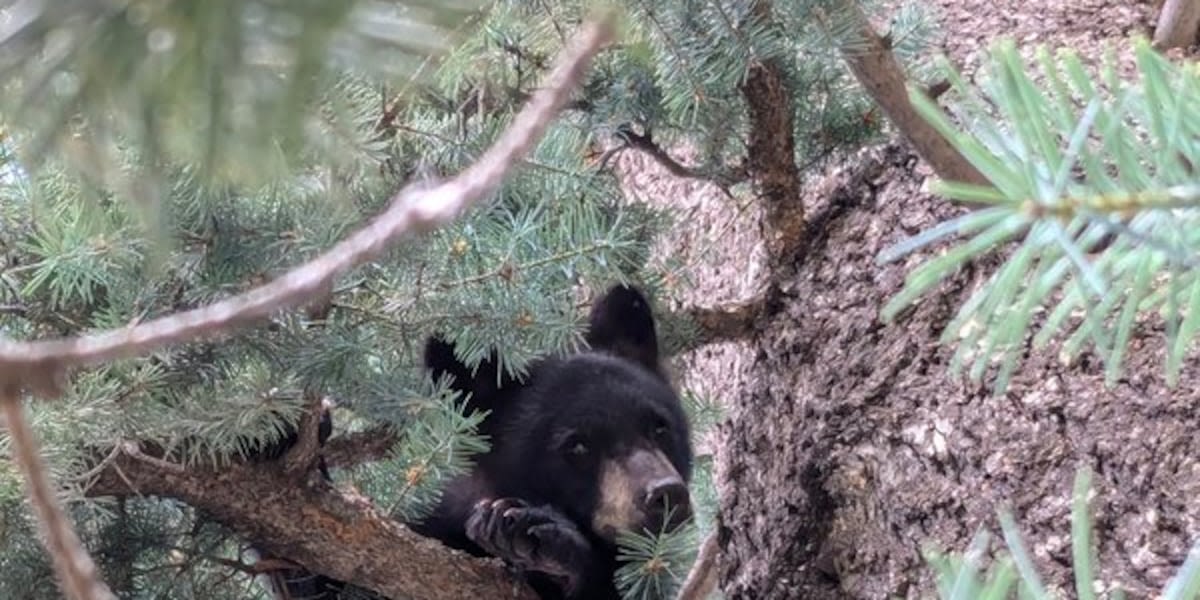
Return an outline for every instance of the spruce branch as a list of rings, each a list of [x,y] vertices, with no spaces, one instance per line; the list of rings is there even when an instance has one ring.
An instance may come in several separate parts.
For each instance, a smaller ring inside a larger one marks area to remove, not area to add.
[[[842,54],[854,75],[901,133],[942,179],[982,185],[986,180],[945,137],[923,119],[910,101],[903,69],[892,52],[889,44],[875,31],[856,0],[845,0],[840,8],[850,17],[856,29],[854,43],[843,45]]]
[[[924,118],[986,177],[988,186],[940,181],[934,189],[954,199],[984,205],[902,241],[881,253],[880,262],[893,261],[957,235],[966,239],[916,267],[882,313],[887,321],[967,263],[1005,247],[1006,260],[962,305],[943,333],[941,341],[958,345],[950,366],[977,381],[987,372],[995,371],[994,391],[1003,392],[1030,340],[1034,349],[1042,349],[1060,337],[1059,356],[1068,361],[1090,346],[1106,365],[1106,380],[1111,386],[1118,377],[1135,327],[1143,315],[1157,315],[1165,322],[1167,384],[1174,385],[1200,328],[1199,238],[1193,233],[1200,214],[1200,191],[1192,167],[1200,161],[1190,125],[1200,119],[1200,76],[1168,61],[1141,38],[1134,46],[1140,77],[1129,81],[1117,77],[1115,64],[1103,65],[1099,85],[1074,52],[1064,51],[1054,58],[1043,48],[1037,53],[1038,77],[1032,78],[1011,40],[1002,43],[992,52],[990,72],[981,77],[983,94],[948,68],[959,101],[953,107],[968,130],[959,132],[942,109],[915,89],[909,97]]]
[[[29,388],[45,395],[57,395],[66,369],[130,357],[172,344],[219,336],[281,310],[300,306],[328,287],[331,281],[352,268],[379,256],[403,237],[429,231],[448,222],[492,191],[544,132],[582,76],[589,61],[612,34],[609,21],[587,22],[547,79],[547,84],[536,93],[497,142],[458,177],[431,187],[424,183],[402,189],[379,217],[320,256],[266,284],[214,304],[164,317],[134,327],[69,339],[26,343],[0,339],[0,384]]]
[[[69,369],[136,356],[167,345],[219,336],[284,309],[301,307],[328,294],[336,277],[374,258],[404,236],[426,232],[447,223],[495,189],[520,158],[535,145],[582,76],[589,61],[612,34],[611,20],[586,23],[541,89],[490,149],[455,179],[436,185],[422,183],[402,189],[378,218],[325,253],[269,283],[217,303],[151,321],[90,336],[30,343],[0,339],[0,398],[13,441],[16,462],[23,473],[60,580],[73,599],[88,600],[114,597],[97,577],[95,567],[56,502],[18,399],[24,388],[45,395],[57,395]],[[308,486],[298,486],[281,471],[268,474],[264,466],[240,465],[219,472],[187,469],[129,445],[102,470],[90,493],[114,495],[147,494],[175,497],[212,514],[238,532],[261,542],[267,551],[298,558],[308,568],[398,596],[423,598],[493,596],[498,589],[512,588],[511,597],[531,597],[528,591],[515,588],[501,570],[461,556],[449,561],[439,543],[418,537],[373,508],[365,498],[350,499],[331,493],[317,496]],[[417,557],[417,567],[401,573],[379,567],[363,569],[362,565],[410,564]],[[289,459],[291,470],[311,452],[305,442]],[[264,498],[279,498],[273,514],[259,511]],[[329,548],[347,548],[341,557],[331,555]],[[312,423],[305,423],[305,438],[311,437]],[[317,525],[305,518],[316,514]]]
[[[73,600],[115,600],[116,598],[100,578],[95,564],[81,542],[58,501],[41,456],[35,434],[28,422],[18,393],[10,386],[0,387],[0,403],[12,446],[12,457],[25,479],[29,499],[35,513],[44,542],[51,556],[56,574],[65,594]]]
[[[516,583],[496,561],[478,559],[445,548],[437,541],[420,536],[384,514],[365,497],[321,483],[300,486],[273,463],[239,463],[222,468],[198,467],[185,469],[155,455],[153,449],[126,445],[117,459],[86,490],[89,497],[161,496],[177,499],[207,513],[272,556],[285,556],[308,570],[362,586],[391,597],[407,597],[429,600],[477,597],[536,598],[529,589]]]
[[[570,259],[592,255],[598,252],[612,249],[614,245],[610,240],[600,240],[595,243],[577,247],[527,262],[516,264],[506,261],[501,262],[498,266],[478,274],[438,284],[438,289],[445,290],[482,283],[490,280],[501,279],[505,281],[510,281],[523,272],[530,271]]]
[[[319,135],[310,108],[322,100],[328,82],[346,71],[418,77],[418,62],[444,50],[454,33],[447,26],[467,15],[467,4],[412,0],[403,4],[350,0],[334,3],[309,0],[251,5],[236,1],[216,0],[193,5],[81,4],[60,0],[36,2],[7,2],[0,37],[0,67],[11,84],[2,100],[11,117],[31,136],[21,153],[30,167],[53,155],[84,179],[122,186],[145,210],[157,207],[156,193],[140,193],[137,180],[159,176],[150,158],[141,159],[129,178],[120,176],[122,153],[112,142],[127,144],[140,155],[200,165],[205,173],[261,181],[260,175],[287,168],[270,151],[297,151]]]

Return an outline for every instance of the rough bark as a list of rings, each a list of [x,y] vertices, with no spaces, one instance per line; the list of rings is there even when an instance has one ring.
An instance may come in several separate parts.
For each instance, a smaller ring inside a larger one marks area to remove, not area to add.
[[[1154,33],[1153,44],[1160,49],[1166,49],[1189,46],[1197,42],[1197,37],[1200,33],[1200,3],[1195,0],[1166,0],[1163,4]]]
[[[1103,368],[1095,358],[1064,366],[1052,350],[1029,354],[1004,397],[993,397],[989,386],[970,385],[948,377],[949,350],[936,342],[944,326],[991,264],[970,266],[890,326],[880,323],[878,309],[901,288],[910,264],[875,265],[878,251],[963,209],[921,192],[922,181],[913,172],[918,158],[908,150],[890,147],[865,151],[808,188],[809,233],[793,278],[782,289],[781,308],[760,323],[752,389],[732,397],[717,464],[722,500],[722,587],[729,599],[931,597],[934,593],[922,549],[963,550],[981,527],[998,534],[996,509],[1010,505],[1040,570],[1051,586],[1071,590],[1069,526],[1071,483],[1078,466],[1088,463],[1095,471],[1093,504],[1102,584],[1122,583],[1133,597],[1147,597],[1162,589],[1200,531],[1200,412],[1200,389],[1186,384],[1172,391],[1163,386],[1161,331],[1141,330],[1134,337],[1125,376],[1113,389],[1105,389]],[[1184,383],[1200,377],[1200,365],[1194,360],[1185,367]]]
[[[420,536],[380,512],[366,498],[348,490],[336,489],[316,479],[304,483],[287,476],[279,463],[237,464],[220,470],[182,467],[148,456],[131,447],[105,467],[87,493],[92,496],[148,495],[175,498],[207,513],[272,556],[286,556],[311,571],[356,584],[390,597],[435,600],[467,598],[500,598],[532,600],[536,597],[528,587],[512,578],[498,561],[477,559],[448,549],[437,541]]]
[[[685,311],[686,317],[697,325],[699,332],[692,344],[693,347],[701,345],[744,339],[752,334],[757,321],[766,309],[766,298],[757,298],[750,301],[713,307],[692,308]]]

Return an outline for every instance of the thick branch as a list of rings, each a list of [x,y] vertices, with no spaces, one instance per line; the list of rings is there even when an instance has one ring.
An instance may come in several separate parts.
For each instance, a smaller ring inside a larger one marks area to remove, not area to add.
[[[516,117],[512,125],[481,158],[453,180],[425,189],[409,186],[396,195],[385,213],[323,254],[271,282],[215,304],[156,319],[134,327],[113,330],[85,337],[27,343],[0,339],[0,385],[14,385],[34,390],[45,395],[57,395],[65,369],[139,355],[167,345],[223,335],[242,325],[262,319],[279,310],[298,307],[317,297],[338,275],[375,258],[404,236],[425,232],[450,222],[461,212],[490,193],[526,152],[535,144],[581,78],[591,58],[612,35],[610,22],[587,23],[543,86]]]
[[[770,260],[772,277],[782,276],[782,267],[792,262],[794,253],[803,239],[805,230],[804,213],[801,201],[801,186],[800,173],[795,161],[795,137],[791,100],[782,68],[774,60],[752,63],[740,91],[747,101],[750,124],[747,161],[747,167],[754,184],[757,196],[764,204],[766,230],[764,236]],[[770,18],[770,5],[765,0],[761,0],[754,5],[754,13],[757,18]]]
[[[843,4],[847,14],[854,15],[858,30],[854,44],[843,47],[843,56],[857,79],[901,133],[913,146],[921,157],[930,164],[939,177],[945,180],[986,185],[986,180],[953,146],[919,115],[909,100],[904,72],[888,46],[875,31],[855,0],[846,0]]]
[[[301,418],[296,431],[297,441],[285,454],[283,458],[284,470],[287,475],[294,479],[310,471],[316,462],[319,448],[319,430],[322,413],[326,406],[326,401],[316,394],[309,392],[306,398],[306,410]]]
[[[1195,43],[1200,32],[1200,3],[1195,0],[1166,0],[1162,7],[1156,26],[1153,41],[1154,46],[1161,50],[1179,47],[1186,47]]]
[[[537,597],[525,585],[513,580],[497,561],[474,558],[418,535],[380,512],[365,498],[320,482],[300,486],[273,463],[242,463],[219,470],[181,467],[146,455],[130,445],[101,473],[88,491],[89,496],[120,496],[145,495],[174,498],[202,510],[273,556],[285,556],[313,572],[360,585],[390,597],[407,597],[423,600],[470,598],[499,598],[532,599]]]

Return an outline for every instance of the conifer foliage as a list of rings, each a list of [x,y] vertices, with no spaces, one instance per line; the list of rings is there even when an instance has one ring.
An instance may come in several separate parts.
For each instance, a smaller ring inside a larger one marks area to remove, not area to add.
[[[647,262],[650,243],[669,217],[621,202],[604,145],[648,151],[685,174],[732,186],[744,181],[745,108],[737,87],[751,62],[764,58],[782,58],[794,98],[798,162],[809,164],[876,132],[868,107],[827,43],[838,35],[836,10],[819,22],[808,17],[823,1],[781,3],[766,15],[750,11],[746,2],[624,1],[621,42],[601,56],[569,110],[482,209],[346,274],[304,310],[284,311],[224,339],[183,344],[73,373],[54,402],[28,404],[51,477],[107,584],[121,597],[246,598],[265,593],[251,582],[247,545],[216,518],[182,502],[149,496],[97,497],[88,490],[124,443],[153,447],[181,469],[218,469],[247,459],[294,429],[317,397],[334,400],[335,436],[390,439],[384,452],[343,453],[331,470],[338,485],[354,487],[395,518],[418,518],[433,504],[445,479],[464,470],[488,442],[473,434],[480,418],[419,369],[419,342],[434,330],[449,336],[469,364],[498,349],[503,366],[517,374],[535,356],[581,344],[581,297],[615,280],[636,279],[659,290],[666,266]],[[249,289],[326,250],[380,211],[400,184],[454,174],[474,162],[538,86],[553,57],[587,13],[587,3],[318,1],[96,2],[18,0],[0,5],[0,67],[3,71],[0,212],[0,332],[10,339],[31,340],[119,328],[206,304]],[[619,585],[633,598],[664,597],[679,585],[700,537],[713,526],[709,462],[702,459],[695,483],[699,517],[683,534],[629,536]],[[38,539],[17,472],[4,460],[0,475],[0,597],[58,598],[50,562]],[[700,149],[698,164],[680,166],[662,148],[686,140]],[[896,45],[906,49],[920,39],[920,20],[911,19]],[[701,398],[691,404],[699,426],[713,406]],[[687,328],[676,327],[667,347],[678,346]],[[0,455],[9,452],[9,438],[0,436]]]
[[[106,3],[14,2],[0,7],[0,65],[8,76],[3,98],[3,197],[0,206],[0,328],[9,339],[60,337],[118,328],[213,302],[263,282],[327,249],[380,210],[401,182],[459,172],[478,158],[541,79],[567,34],[543,46],[536,64],[503,62],[488,12],[469,14],[453,3],[317,2]],[[227,339],[189,343],[71,374],[55,403],[28,403],[52,480],[109,587],[122,597],[245,598],[263,594],[248,575],[248,547],[217,519],[181,502],[155,497],[92,497],[90,487],[127,443],[152,448],[181,469],[219,469],[254,455],[295,428],[314,396],[334,397],[339,434],[366,430],[396,439],[379,461],[333,470],[339,483],[355,486],[396,518],[419,518],[437,497],[439,485],[487,445],[473,433],[480,419],[417,368],[420,340],[433,331],[447,333],[470,363],[499,348],[503,365],[516,373],[534,356],[580,344],[579,290],[643,274],[647,245],[661,219],[656,214],[621,207],[613,178],[587,162],[594,138],[575,118],[553,127],[524,166],[485,206],[449,228],[403,245],[380,260],[348,273],[305,310],[284,311]],[[24,498],[21,478],[6,459],[0,478],[0,597],[55,598],[60,593]],[[455,36],[467,41],[440,65],[426,55]],[[0,451],[9,456],[14,438],[3,436]]]

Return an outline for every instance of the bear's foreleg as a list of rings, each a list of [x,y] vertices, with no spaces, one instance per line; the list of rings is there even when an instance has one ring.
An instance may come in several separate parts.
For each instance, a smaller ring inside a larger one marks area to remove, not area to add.
[[[516,497],[481,501],[476,505],[466,524],[466,535],[488,553],[504,560],[522,570],[542,573],[564,581],[564,593],[569,597],[587,580],[591,578],[596,566],[591,543],[571,520],[555,508],[548,506],[532,506]]]

